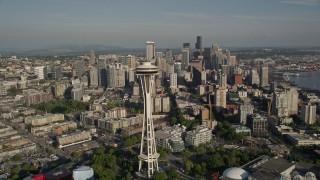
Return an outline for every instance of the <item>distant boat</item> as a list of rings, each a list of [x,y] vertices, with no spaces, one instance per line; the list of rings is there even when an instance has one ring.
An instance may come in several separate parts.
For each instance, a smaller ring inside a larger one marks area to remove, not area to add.
[[[285,72],[283,75],[284,76],[300,76],[300,74],[298,73]]]

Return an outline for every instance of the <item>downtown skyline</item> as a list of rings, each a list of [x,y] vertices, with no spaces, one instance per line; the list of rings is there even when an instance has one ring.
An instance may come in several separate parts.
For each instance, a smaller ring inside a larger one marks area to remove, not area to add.
[[[17,49],[22,48],[39,48],[67,43],[82,44],[99,44],[111,46],[119,46],[127,48],[143,48],[145,40],[153,40],[158,48],[180,48],[184,42],[190,42],[193,48],[197,35],[203,36],[203,46],[209,46],[213,43],[218,43],[226,47],[305,47],[320,46],[320,39],[318,35],[320,31],[320,0],[314,0],[245,0],[211,1],[207,0],[195,1],[170,0],[158,1],[140,0],[133,2],[127,0],[106,2],[98,0],[88,2],[81,0],[65,0],[49,1],[31,0],[26,3],[20,0],[1,0],[0,5],[0,49],[9,48]]]

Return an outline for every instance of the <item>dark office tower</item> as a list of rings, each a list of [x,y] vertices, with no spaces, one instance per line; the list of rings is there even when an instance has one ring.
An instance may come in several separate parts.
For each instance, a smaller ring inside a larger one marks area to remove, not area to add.
[[[84,61],[80,60],[78,61],[76,61],[74,65],[74,68],[76,72],[77,77],[80,78],[85,74],[85,65]]]
[[[210,47],[205,47],[207,48],[204,48],[203,56],[205,65],[205,69],[213,69],[213,65],[212,56],[213,55],[212,50]]]
[[[201,54],[202,50],[202,36],[197,36],[196,48],[195,46],[195,48],[199,50]]]
[[[276,81],[272,81],[271,83],[270,81],[270,91],[272,92],[276,91],[274,90],[277,89],[277,82]]]
[[[62,77],[62,69],[60,64],[57,64],[53,65],[51,69],[52,73],[52,79],[56,80],[61,79],[62,79],[63,75]]]
[[[190,46],[191,48],[190,43],[183,43],[183,48],[190,48]]]
[[[107,67],[108,63],[107,59],[98,59],[98,71],[99,75],[98,73],[99,79],[99,86],[104,87],[106,87],[107,83]]]

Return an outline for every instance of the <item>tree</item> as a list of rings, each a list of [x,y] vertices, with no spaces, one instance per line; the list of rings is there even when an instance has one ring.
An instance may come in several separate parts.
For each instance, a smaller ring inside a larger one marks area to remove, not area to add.
[[[200,165],[199,164],[195,164],[194,168],[193,168],[195,172],[196,175],[201,175],[202,173],[202,169]]]
[[[177,118],[176,117],[172,117],[170,123],[172,125],[178,124],[177,123]]]
[[[178,176],[175,168],[172,167],[167,171],[168,179],[177,179]]]
[[[19,179],[19,175],[18,174],[14,174],[11,178],[13,180],[18,180]]]
[[[185,166],[187,174],[188,172],[189,174],[191,170],[194,166],[194,165],[190,160],[186,160],[188,161],[185,161]]]
[[[225,166],[223,157],[222,157],[220,153],[217,153],[215,154],[209,158],[209,162],[208,164],[210,169],[218,170]]]
[[[17,162],[21,161],[22,157],[19,155],[14,155],[11,159],[12,161]]]
[[[126,175],[125,179],[127,180],[131,180],[131,173],[129,171]]]
[[[192,153],[190,151],[186,150],[185,149],[182,153],[182,158],[184,159],[188,159],[191,155],[192,157]]]
[[[153,174],[153,179],[156,180],[167,180],[167,176],[166,173],[162,172],[155,172],[154,176]]]
[[[39,79],[39,84],[45,84],[47,81],[48,80],[42,79],[40,81]]]
[[[199,156],[200,156],[206,153],[206,149],[204,145],[203,144],[197,147],[195,147],[196,154]]]
[[[78,160],[79,159],[81,158],[81,153],[79,152],[74,152],[73,154],[72,152],[72,157]]]
[[[161,147],[158,148],[158,153],[160,154],[160,158],[166,158],[167,154],[167,150],[165,148]]]
[[[17,87],[11,87],[7,90],[7,94],[10,96],[15,96],[23,91],[20,89],[15,88]]]
[[[20,166],[17,166],[13,168],[12,171],[13,174],[19,174],[22,169]]]
[[[104,149],[100,147],[101,148],[97,148],[96,150],[96,154],[99,155],[103,155],[104,153]]]

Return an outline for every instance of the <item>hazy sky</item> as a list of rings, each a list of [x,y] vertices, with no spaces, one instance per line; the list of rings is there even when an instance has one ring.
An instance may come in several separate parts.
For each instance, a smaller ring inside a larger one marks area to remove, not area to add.
[[[194,46],[197,35],[202,35],[204,47],[214,43],[218,43],[223,46],[235,47],[264,46],[320,46],[320,0],[0,0],[0,48],[37,48],[65,43],[88,44],[98,44],[140,48],[145,46],[145,40],[151,40],[156,42],[157,47],[181,47],[183,42],[189,42]]]

